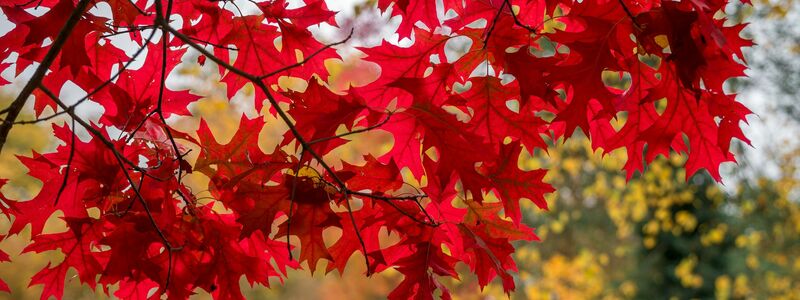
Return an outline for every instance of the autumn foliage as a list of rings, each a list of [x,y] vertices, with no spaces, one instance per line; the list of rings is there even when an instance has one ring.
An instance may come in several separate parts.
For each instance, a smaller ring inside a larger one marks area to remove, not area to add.
[[[76,270],[80,281],[92,287],[118,285],[115,295],[122,298],[187,298],[200,288],[220,299],[242,299],[238,280],[266,285],[305,263],[311,271],[326,261],[326,271],[342,271],[352,256],[367,265],[367,275],[393,268],[405,276],[389,299],[449,297],[439,277],[459,277],[454,266],[463,262],[473,271],[482,286],[499,277],[506,292],[514,290],[513,242],[538,240],[532,229],[521,222],[520,201],[530,201],[547,210],[544,195],[554,190],[542,180],[547,170],[521,170],[517,159],[580,130],[590,137],[593,148],[606,152],[622,148],[629,154],[624,168],[629,178],[659,155],[685,153],[687,177],[704,168],[719,181],[719,164],[735,160],[729,146],[734,138],[747,141],[739,127],[749,110],[724,91],[725,80],[744,75],[742,48],[752,44],[739,36],[744,26],[727,24],[723,10],[728,0],[583,0],[462,0],[426,1],[377,1],[378,9],[401,20],[396,34],[411,41],[403,46],[385,41],[377,47],[356,49],[381,72],[371,83],[341,92],[328,88],[325,60],[338,59],[349,38],[328,44],[318,41],[309,29],[324,23],[336,26],[335,14],[320,0],[289,6],[286,1],[128,0],[4,0],[0,7],[14,28],[0,38],[0,71],[34,71],[14,102],[1,112],[0,147],[14,124],[43,121],[61,114],[70,121],[52,128],[61,145],[52,153],[18,157],[44,187],[30,201],[16,201],[0,196],[2,213],[14,221],[9,235],[30,227],[32,241],[25,252],[62,251],[65,260],[47,266],[32,278],[32,285],[45,285],[42,298],[61,297],[68,269]],[[168,89],[164,79],[191,55],[200,55],[195,63],[216,65],[230,97],[244,88],[255,89],[255,108],[284,124],[244,118],[230,142],[220,143],[204,122],[195,133],[174,130],[168,118],[190,114],[187,106],[201,98],[187,90]],[[334,163],[327,156],[354,136],[374,129],[389,132],[394,139],[387,153],[363,156],[364,164]],[[183,180],[187,173],[206,175],[212,199],[199,199]],[[289,128],[272,150],[259,147],[259,134],[266,125]],[[76,113],[87,100],[105,108],[97,125]],[[42,233],[46,222],[58,210],[69,230],[59,233]],[[71,103],[60,98],[67,83],[81,88],[87,95]],[[288,76],[309,82],[303,90],[284,90],[277,81]],[[28,101],[39,119],[23,120],[17,116]],[[323,241],[323,231],[338,229],[342,234],[332,245]],[[456,42],[469,48],[456,55],[446,47]],[[92,138],[77,138],[75,127],[86,128]],[[200,149],[196,159],[186,159],[189,148]],[[609,84],[607,77],[618,77],[623,85]],[[243,13],[240,3],[256,12]]]

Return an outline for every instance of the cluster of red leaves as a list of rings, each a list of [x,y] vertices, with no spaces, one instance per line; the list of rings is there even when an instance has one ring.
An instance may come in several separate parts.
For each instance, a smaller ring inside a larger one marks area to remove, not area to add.
[[[324,60],[339,57],[334,47],[344,43],[323,44],[308,29],[323,23],[336,26],[334,15],[321,0],[309,0],[295,8],[284,1],[130,0],[4,0],[0,8],[15,27],[0,38],[0,70],[38,71],[16,102],[24,104],[31,94],[36,114],[44,120],[48,107],[91,132],[91,140],[78,139],[69,125],[54,126],[55,136],[64,142],[55,152],[19,158],[45,186],[32,200],[18,202],[2,198],[2,213],[14,220],[9,234],[17,234],[30,225],[33,240],[24,252],[62,251],[65,260],[47,266],[32,278],[31,285],[44,285],[43,298],[62,296],[66,273],[72,267],[89,287],[119,285],[115,295],[125,298],[189,297],[198,287],[221,299],[241,298],[239,278],[264,285],[306,262],[312,271],[320,261],[327,261],[327,271],[343,270],[350,257],[360,251],[370,274],[394,267],[405,278],[388,297],[396,299],[449,296],[437,277],[458,277],[455,267],[459,261],[469,266],[483,287],[498,276],[507,292],[514,289],[513,241],[538,239],[521,221],[520,200],[527,199],[546,210],[545,194],[554,190],[542,180],[547,170],[522,171],[517,164],[522,151],[547,148],[547,143],[582,129],[602,152],[625,147],[630,157],[625,167],[629,175],[641,170],[659,154],[685,152],[687,177],[704,168],[717,180],[719,163],[735,160],[729,149],[732,138],[746,140],[739,127],[749,111],[722,89],[727,78],[744,75],[741,48],[751,44],[738,36],[744,25],[727,26],[720,13],[728,0],[526,0],[445,0],[438,9],[435,1],[376,1],[380,11],[402,18],[397,33],[414,41],[406,48],[388,42],[360,50],[381,69],[378,80],[340,95],[326,88]],[[220,145],[204,122],[196,133],[187,134],[171,129],[166,117],[189,114],[186,107],[200,97],[165,87],[164,79],[191,52],[200,53],[200,64],[215,63],[231,97],[248,84],[255,87],[257,109],[268,101],[269,112],[289,125],[281,143],[266,152],[257,145],[263,119],[244,119],[230,143]],[[334,168],[321,158],[349,140],[344,137],[369,130],[385,130],[395,138],[391,150],[380,157],[365,156],[366,164]],[[181,180],[188,171],[207,175],[213,200],[201,202]],[[76,116],[75,108],[88,99],[105,109],[97,125]],[[84,90],[88,96],[68,106],[57,95],[68,82]],[[276,86],[280,76],[293,76],[310,82],[305,91],[282,91]],[[44,223],[58,210],[68,229],[63,233],[43,234]],[[610,72],[630,80],[625,89],[614,88],[602,80]],[[323,241],[323,234],[333,228],[343,234],[330,246]],[[184,159],[188,144],[201,149],[194,163]],[[420,187],[405,183],[400,170],[408,169]],[[467,45],[465,53],[449,52],[447,45]],[[297,236],[299,251],[290,249],[289,236]],[[16,115],[10,107],[4,123],[13,123]],[[119,137],[108,136],[109,127],[122,131]]]

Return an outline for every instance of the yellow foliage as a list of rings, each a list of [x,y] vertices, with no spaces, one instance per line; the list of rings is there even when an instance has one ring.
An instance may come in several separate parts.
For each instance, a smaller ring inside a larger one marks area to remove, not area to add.
[[[601,156],[586,142],[572,140],[549,150],[547,158],[528,157],[520,164],[528,168],[551,168],[546,180],[556,186],[559,192],[547,198],[553,210],[544,216],[532,206],[525,206],[536,223],[537,233],[545,240],[544,244],[523,245],[517,258],[522,272],[520,285],[529,299],[627,299],[636,298],[641,289],[626,273],[637,269],[635,254],[641,250],[656,251],[665,235],[677,238],[697,234],[698,246],[709,248],[722,247],[727,243],[743,252],[740,263],[746,270],[706,277],[699,269],[709,257],[690,254],[670,270],[685,289],[698,289],[709,285],[716,299],[734,299],[752,297],[785,299],[788,291],[800,291],[800,259],[779,250],[765,249],[765,243],[783,241],[797,241],[800,236],[800,203],[796,196],[800,186],[795,162],[781,163],[785,175],[776,181],[769,179],[759,180],[756,196],[747,196],[748,190],[743,188],[727,191],[716,185],[698,185],[684,183],[685,172],[679,168],[686,160],[678,154],[665,159],[658,159],[643,173],[626,182],[625,173],[619,171],[626,158],[625,153],[617,151]],[[773,223],[767,228],[754,227],[742,231],[719,219],[711,223],[693,211],[701,194],[712,208],[735,205],[741,218],[755,217],[767,207],[773,207],[790,216],[787,223]],[[592,209],[602,208],[601,214],[612,223],[616,236],[603,235],[605,231],[582,225],[599,216]],[[794,275],[774,273],[770,276],[762,276],[764,269],[773,264],[788,267]],[[580,243],[576,240],[597,238],[594,242]],[[545,249],[528,252],[528,247]],[[601,274],[593,273],[599,268]],[[799,150],[794,157],[800,157]]]
[[[701,243],[706,247],[721,243],[726,235],[728,228],[726,224],[719,224],[719,225],[705,233],[701,238]]]
[[[541,278],[534,279],[534,282],[526,286],[525,291],[530,299],[575,299],[598,298],[602,294],[604,289],[603,283],[604,270],[602,266],[598,261],[597,257],[587,251],[583,251],[576,257],[570,258],[557,254],[547,260],[542,262],[542,268],[546,271]]]
[[[692,256],[681,261],[675,269],[675,274],[680,280],[682,285],[686,287],[698,287],[702,285],[703,281],[702,277],[701,277],[694,273],[694,270],[697,264],[697,257]]]
[[[715,295],[717,300],[729,299],[731,296],[731,280],[729,276],[725,275],[717,277],[715,281]]]

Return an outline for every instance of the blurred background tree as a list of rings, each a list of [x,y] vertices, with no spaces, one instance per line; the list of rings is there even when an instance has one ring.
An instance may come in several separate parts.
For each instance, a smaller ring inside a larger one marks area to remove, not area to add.
[[[548,159],[530,159],[528,167],[548,166],[557,171],[548,179],[561,189],[552,196],[550,214],[526,214],[543,239],[543,243],[522,246],[517,257],[521,265],[520,281],[524,287],[516,297],[534,299],[583,299],[596,298],[619,299],[707,299],[711,298],[726,299],[795,299],[800,296],[800,260],[795,253],[800,253],[800,205],[797,198],[798,187],[797,168],[800,151],[796,150],[778,161],[783,167],[782,174],[777,180],[763,177],[739,184],[734,190],[723,189],[707,176],[695,176],[685,183],[681,157],[662,158],[650,166],[647,173],[626,183],[624,175],[619,170],[624,162],[624,153],[613,153],[603,158],[592,151],[588,143],[570,141],[553,151]]]

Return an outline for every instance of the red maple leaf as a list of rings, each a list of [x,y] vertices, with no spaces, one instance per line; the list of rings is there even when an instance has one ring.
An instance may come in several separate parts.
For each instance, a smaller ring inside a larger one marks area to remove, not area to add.
[[[572,136],[578,128],[588,135],[594,149],[628,151],[627,176],[643,171],[658,156],[685,152],[687,178],[704,169],[718,181],[721,163],[736,160],[730,150],[733,138],[748,142],[740,127],[750,111],[722,87],[725,81],[744,74],[742,48],[753,44],[739,35],[745,25],[727,25],[724,0],[632,1],[495,0],[457,1],[382,0],[370,3],[387,16],[398,16],[397,40],[384,36],[376,46],[345,50],[349,41],[322,42],[319,27],[337,26],[335,15],[323,1],[264,1],[245,6],[229,2],[187,1],[3,1],[0,8],[13,28],[0,37],[0,71],[18,76],[25,70],[34,70],[18,97],[1,113],[0,150],[23,107],[33,107],[39,123],[64,117],[69,125],[53,126],[59,144],[54,151],[18,157],[43,187],[29,201],[12,201],[0,195],[0,212],[13,220],[8,234],[18,234],[30,224],[32,241],[25,252],[60,251],[65,260],[48,264],[30,282],[44,285],[43,298],[62,296],[69,269],[77,271],[77,280],[92,287],[119,285],[118,298],[188,298],[199,288],[220,299],[242,299],[239,280],[264,285],[306,262],[312,273],[321,261],[327,261],[326,271],[342,270],[359,251],[370,274],[393,268],[405,276],[389,297],[393,299],[450,297],[439,277],[457,277],[456,264],[464,262],[484,287],[498,276],[507,293],[514,288],[513,242],[537,240],[532,228],[525,225],[519,201],[529,201],[546,210],[545,195],[554,189],[543,180],[547,170],[521,170],[519,161],[522,151],[546,150],[552,141]],[[196,100],[214,95],[197,95],[175,77],[185,64],[214,65],[211,76],[225,84],[225,94],[232,98],[249,85],[255,88],[253,107],[289,128],[270,149],[262,149],[265,128],[273,129],[263,116],[243,119],[229,142],[219,142],[203,120],[197,130],[175,130]],[[330,90],[328,61],[360,58],[372,64],[371,68],[346,72],[377,72],[377,80],[341,91]],[[348,163],[336,156],[351,136],[374,130],[390,134],[392,141],[371,154],[362,153],[363,164]],[[99,125],[86,120],[82,105],[88,101],[100,104]],[[45,224],[59,210],[65,232],[43,233]],[[308,86],[285,88],[285,78],[306,80]],[[208,187],[197,190],[195,177],[207,179]],[[325,231],[343,232],[333,242]],[[393,237],[390,245],[381,239],[386,231]],[[74,102],[72,85],[83,92]],[[609,74],[618,75],[618,83],[608,82]],[[81,126],[90,136],[77,135]],[[0,251],[0,262],[10,258]]]

